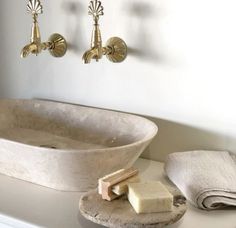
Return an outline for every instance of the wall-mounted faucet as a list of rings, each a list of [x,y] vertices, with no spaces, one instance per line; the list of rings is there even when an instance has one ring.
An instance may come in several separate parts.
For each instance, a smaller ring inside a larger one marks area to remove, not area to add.
[[[103,47],[102,42],[101,33],[99,27],[98,21],[100,16],[104,15],[103,10],[104,9],[100,1],[96,0],[91,0],[90,3],[89,8],[89,12],[88,10],[89,15],[93,16],[94,24],[91,43],[91,49],[85,52],[83,56],[84,63],[90,63],[91,59],[95,59],[97,61],[102,58],[103,55],[106,55],[109,60],[116,63],[122,62],[127,56],[127,48],[126,44],[121,38],[117,37],[113,37],[108,40],[105,47]]]
[[[33,20],[32,28],[31,33],[31,37],[30,44],[26,45],[22,50],[21,53],[21,57],[24,58],[28,56],[30,54],[34,54],[37,56],[43,50],[49,50],[52,56],[56,57],[60,57],[64,56],[67,50],[67,45],[66,41],[62,35],[56,33],[50,36],[49,40],[46,42],[41,42],[40,30],[39,29],[38,20],[37,22],[38,15],[43,13],[43,8],[41,3],[40,0],[29,0],[28,4],[27,5],[27,12],[32,14]]]

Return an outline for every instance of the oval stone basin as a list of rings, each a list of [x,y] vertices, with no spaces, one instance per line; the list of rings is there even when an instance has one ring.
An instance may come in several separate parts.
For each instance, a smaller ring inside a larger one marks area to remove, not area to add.
[[[150,143],[157,132],[157,127],[153,122],[141,117],[129,114],[57,102],[38,100],[8,100],[2,99],[0,102],[0,173],[37,184],[58,190],[67,191],[86,191],[96,187],[98,178],[122,168],[126,168],[131,166]]]

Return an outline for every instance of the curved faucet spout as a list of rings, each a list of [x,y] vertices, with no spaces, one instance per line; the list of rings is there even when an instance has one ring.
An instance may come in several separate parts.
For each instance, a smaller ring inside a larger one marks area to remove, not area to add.
[[[21,53],[21,57],[24,58],[25,58],[31,53],[37,53],[37,51],[38,49],[36,44],[32,43],[27,45],[22,49]]]
[[[91,62],[91,59],[96,59],[98,62],[98,50],[95,48],[93,48],[89,50],[84,53],[83,58],[82,58],[85,64],[87,64]]]

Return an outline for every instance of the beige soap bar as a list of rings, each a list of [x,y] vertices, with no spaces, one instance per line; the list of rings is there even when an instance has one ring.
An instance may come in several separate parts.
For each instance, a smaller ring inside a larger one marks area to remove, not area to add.
[[[124,194],[128,193],[128,184],[131,183],[135,183],[140,182],[140,179],[138,175],[136,175],[132,177],[117,184],[112,187],[112,192],[115,193],[115,194],[120,196]]]
[[[172,211],[173,205],[173,196],[161,182],[155,181],[151,181],[153,182],[135,183],[128,184],[128,199],[130,203],[136,212],[137,213],[148,213],[161,212],[165,212]]]

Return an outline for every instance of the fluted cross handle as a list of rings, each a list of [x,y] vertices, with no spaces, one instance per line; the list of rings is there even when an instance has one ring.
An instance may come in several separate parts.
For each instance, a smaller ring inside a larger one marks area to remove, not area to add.
[[[28,4],[27,5],[27,12],[31,14],[32,14],[32,15],[34,19],[35,21],[38,15],[43,13],[43,7],[40,1],[41,0],[29,0]]]
[[[104,9],[102,5],[101,1],[96,0],[92,0],[91,2],[90,0],[90,4],[88,8],[88,14],[92,16],[93,16],[93,18],[95,22],[95,24],[97,24],[100,16],[104,15],[103,9],[104,11]]]

